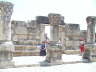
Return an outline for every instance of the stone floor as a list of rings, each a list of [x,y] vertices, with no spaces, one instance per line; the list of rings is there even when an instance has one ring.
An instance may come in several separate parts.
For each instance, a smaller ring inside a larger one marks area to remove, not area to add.
[[[16,66],[18,67],[14,68],[2,69],[0,69],[0,72],[96,72],[96,62],[86,63],[75,63],[77,61],[82,61],[82,59],[80,55],[68,55],[64,54],[62,57],[62,60],[66,63],[68,64],[57,65],[51,66],[40,66],[40,62],[44,61],[45,59],[45,57],[35,56],[28,56],[14,57],[13,60],[14,61]],[[70,63],[71,62],[72,62],[74,63]],[[32,65],[34,66],[31,66]]]
[[[70,64],[66,64],[54,66],[40,67],[28,67],[14,68],[4,69],[0,69],[0,72],[96,72],[96,62],[92,62],[94,63],[82,63]]]
[[[14,56],[13,61],[16,67],[18,67],[22,66],[20,67],[24,66],[22,67],[27,66],[40,66],[42,62],[47,63],[45,62],[44,61],[46,57],[44,56],[45,57],[39,56],[18,56],[20,57],[15,57]],[[65,65],[65,63],[69,64],[67,63],[71,64],[69,63],[74,63],[82,61],[82,57],[81,56],[77,54],[78,55],[69,55],[63,54],[62,56],[62,60]]]

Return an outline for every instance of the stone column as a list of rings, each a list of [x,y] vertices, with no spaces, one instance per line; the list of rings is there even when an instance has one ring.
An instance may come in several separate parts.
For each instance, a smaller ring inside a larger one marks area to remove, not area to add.
[[[62,51],[64,54],[65,46],[65,32],[64,31],[65,27],[62,25],[63,26],[59,26],[59,37],[61,40],[62,50],[64,51]]]
[[[50,36],[51,34],[51,39],[49,47],[47,49],[47,54],[46,59],[49,63],[54,64],[61,64],[62,62],[62,47],[61,47],[59,43],[58,45],[59,37],[59,26],[61,22],[61,15],[57,14],[49,14],[48,16],[50,24],[51,24],[51,26],[50,31],[51,29],[50,33],[51,31]]]
[[[59,29],[58,25],[53,25],[55,26],[50,26],[50,36],[51,34],[50,38],[52,42],[53,41],[57,42],[59,39]]]
[[[92,16],[88,16],[90,17],[87,17],[86,22],[87,20],[87,43],[91,43],[91,44],[95,42],[95,29],[96,17]]]
[[[86,55],[86,56],[90,58],[90,61],[93,61],[94,59],[93,55],[94,56],[95,54],[95,60],[96,58],[96,51],[95,53],[96,49],[96,45],[94,44],[95,42],[95,31],[96,17],[94,16],[89,16],[86,18],[87,24],[87,44],[85,45],[86,47],[90,52],[90,53],[87,51],[84,52],[83,57]]]
[[[51,39],[51,41],[58,41],[59,39],[59,32],[58,34],[59,30],[59,25],[60,25],[62,20],[62,16],[59,14],[50,13],[48,16],[50,25],[51,25],[50,31],[51,33],[50,32],[51,37],[50,35]]]
[[[13,9],[13,4],[9,3],[10,2],[5,2],[1,1],[0,4],[0,68],[4,68],[12,65],[12,61],[11,63],[12,57],[12,53],[14,49],[14,46],[12,42],[11,41],[11,25],[10,21]]]

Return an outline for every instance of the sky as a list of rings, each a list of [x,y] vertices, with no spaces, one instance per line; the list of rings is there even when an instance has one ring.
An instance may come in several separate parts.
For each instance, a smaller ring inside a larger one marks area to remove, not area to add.
[[[34,20],[36,16],[48,16],[49,13],[58,13],[62,15],[63,17],[64,15],[65,20],[64,18],[65,23],[73,23],[80,24],[80,29],[85,30],[87,29],[86,18],[88,16],[96,16],[96,0],[0,0],[1,1],[8,1],[13,3],[14,5],[14,10],[12,16],[12,20],[20,20],[27,21]]]

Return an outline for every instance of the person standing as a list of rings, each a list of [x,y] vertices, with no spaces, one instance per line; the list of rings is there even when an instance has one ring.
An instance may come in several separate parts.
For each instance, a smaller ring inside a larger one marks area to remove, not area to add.
[[[45,42],[42,42],[42,44],[40,50],[40,56],[46,56],[46,47]]]
[[[84,38],[80,38],[80,48],[79,46],[80,50],[80,55],[84,56],[83,55],[85,50],[85,44],[84,46],[85,43],[85,39]]]
[[[84,44],[81,44],[80,47],[80,54],[83,55],[85,50],[85,48]]]

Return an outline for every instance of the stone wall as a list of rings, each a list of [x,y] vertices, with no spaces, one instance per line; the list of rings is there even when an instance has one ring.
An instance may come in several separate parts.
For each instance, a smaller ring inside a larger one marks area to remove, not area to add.
[[[11,22],[12,26],[11,29],[12,27],[12,40],[15,41],[23,40],[27,40],[27,27],[25,22],[23,21],[13,21]]]
[[[85,40],[86,43],[87,41],[87,30],[81,30],[80,33],[80,38]]]
[[[79,42],[80,36],[80,28],[79,24],[66,24],[65,27],[65,37],[66,35],[65,39],[66,38],[65,42],[66,46],[65,44],[66,49],[69,49],[74,50],[79,49],[80,41]]]
[[[32,41],[36,40],[34,41],[39,40],[40,42],[40,25],[37,24],[35,20],[33,20],[27,23],[23,21],[14,21],[10,22],[12,23],[12,39],[13,41],[17,41],[18,42],[23,41],[22,45],[23,44],[25,44],[24,41],[28,41],[26,42],[27,44],[30,39],[31,41],[34,40]]]
[[[12,26],[11,28],[12,30],[12,41],[13,41],[15,45],[15,49],[14,56],[18,56],[29,55],[37,55],[38,54],[39,56],[39,49],[37,48],[37,44],[40,44],[41,40],[40,36],[41,38],[41,31],[40,27],[41,29],[40,24],[36,24],[38,23],[34,20],[33,20],[29,22],[19,21],[13,21],[11,22]]]

